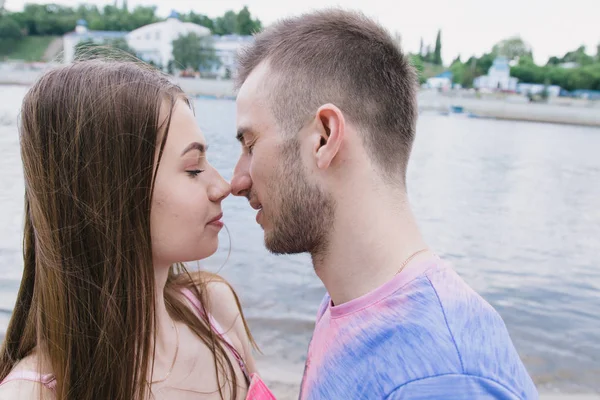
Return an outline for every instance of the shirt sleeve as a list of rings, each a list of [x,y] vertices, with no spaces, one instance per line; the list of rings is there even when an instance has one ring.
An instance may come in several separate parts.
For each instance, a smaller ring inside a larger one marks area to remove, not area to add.
[[[525,400],[534,399],[533,397],[523,398],[514,393],[508,388],[490,379],[470,375],[460,374],[448,374],[416,380],[399,386],[388,395],[387,400],[419,400],[423,399],[450,400],[476,399],[481,400]]]

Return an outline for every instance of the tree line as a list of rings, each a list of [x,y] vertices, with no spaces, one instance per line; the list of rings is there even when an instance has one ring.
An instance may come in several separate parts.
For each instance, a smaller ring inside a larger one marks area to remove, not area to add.
[[[86,20],[89,30],[122,31],[131,31],[148,24],[157,22],[163,19],[156,15],[156,6],[137,6],[130,10],[125,3],[121,6],[107,5],[101,8],[91,4],[83,4],[76,7],[71,7],[54,4],[26,4],[23,11],[16,12],[0,11],[0,47],[12,45],[25,36],[63,35],[74,30],[79,19]],[[250,35],[263,29],[260,19],[253,18],[248,8],[244,7],[240,12],[228,11],[221,16],[213,19],[205,15],[193,12],[180,15],[180,19],[185,22],[192,22],[209,28],[213,34],[220,35],[231,34]]]
[[[511,76],[518,78],[520,82],[556,85],[570,91],[578,89],[600,90],[600,43],[596,49],[596,55],[586,54],[586,48],[582,46],[561,56],[552,56],[544,66],[535,64],[531,47],[519,37],[512,37],[495,44],[491,50],[480,57],[473,56],[464,61],[459,56],[452,61],[448,68],[452,72],[454,83],[460,84],[464,87],[472,87],[475,77],[487,74],[496,56],[503,56],[511,61]],[[76,7],[70,7],[53,4],[27,4],[21,12],[9,12],[0,10],[0,53],[12,47],[25,36],[48,35],[62,35],[75,29],[78,19],[85,19],[90,30],[130,31],[162,19],[156,15],[156,6],[137,6],[130,10],[125,2],[122,6],[108,5],[101,8],[95,5],[83,4]],[[249,35],[263,29],[260,19],[253,18],[248,8],[244,7],[240,12],[229,11],[218,17],[212,18],[200,13],[190,12],[179,16],[182,21],[195,23],[206,27],[215,35],[234,34]],[[434,46],[424,44],[422,39],[419,53],[410,55],[412,61],[419,72],[420,82],[444,69],[442,57],[442,32],[438,30]],[[192,49],[210,47],[209,44],[199,44],[197,38],[188,38],[181,43],[180,58],[194,61],[184,65],[195,63],[200,57],[194,57]],[[204,58],[208,62],[214,62],[214,54]],[[124,47],[122,43],[118,47]],[[189,50],[183,50],[187,46]]]
[[[453,75],[453,82],[468,88],[473,87],[474,78],[487,74],[495,59],[500,56],[504,57],[511,62],[510,75],[517,78],[519,82],[550,85],[557,85],[568,91],[581,90],[600,90],[600,44],[595,48],[596,55],[587,54],[584,45],[561,56],[552,56],[545,65],[537,65],[534,61],[532,48],[519,37],[510,37],[494,45],[491,50],[480,57],[473,56],[464,61],[459,56],[450,63],[449,68]],[[425,64],[442,65],[441,56],[441,32],[438,31],[435,48],[433,52],[429,46],[424,47],[422,43],[420,53],[411,56],[414,66],[421,72],[420,77],[422,83],[428,77],[423,74]]]

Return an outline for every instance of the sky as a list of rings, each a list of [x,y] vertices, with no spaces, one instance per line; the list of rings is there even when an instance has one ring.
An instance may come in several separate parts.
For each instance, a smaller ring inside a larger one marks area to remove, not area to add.
[[[495,43],[512,36],[519,35],[531,46],[537,63],[545,63],[550,56],[560,56],[582,45],[587,46],[588,54],[596,55],[596,47],[600,42],[600,0],[457,0],[451,1],[435,0],[314,0],[284,1],[262,0],[128,0],[129,7],[140,5],[155,5],[160,16],[166,17],[172,9],[182,13],[190,11],[205,14],[212,18],[223,15],[226,10],[238,11],[246,4],[253,16],[258,18],[267,26],[281,18],[327,7],[340,7],[361,11],[376,20],[394,34],[398,33],[402,39],[402,46],[408,52],[418,52],[421,37],[425,43],[434,46],[438,29],[442,29],[442,56],[445,64],[449,64],[458,54],[464,61],[472,55],[479,56],[489,51]],[[71,6],[79,4],[82,0],[5,0],[5,8],[11,11],[21,10],[25,2],[47,3],[51,2]],[[84,2],[99,5],[114,4],[114,0],[88,0]]]

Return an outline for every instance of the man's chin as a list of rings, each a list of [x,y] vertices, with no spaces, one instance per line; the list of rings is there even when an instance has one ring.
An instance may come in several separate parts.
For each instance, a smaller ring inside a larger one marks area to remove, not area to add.
[[[299,243],[294,243],[286,240],[282,240],[281,236],[276,237],[273,231],[264,228],[264,243],[267,250],[271,253],[276,255],[293,254],[299,254],[307,252],[309,250],[297,245]]]

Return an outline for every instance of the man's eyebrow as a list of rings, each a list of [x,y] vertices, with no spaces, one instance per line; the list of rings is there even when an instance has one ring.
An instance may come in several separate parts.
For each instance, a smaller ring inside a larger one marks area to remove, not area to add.
[[[203,144],[198,142],[192,142],[185,148],[181,154],[181,156],[182,156],[191,151],[196,150],[200,151],[200,153],[205,153],[208,149],[208,145]]]

